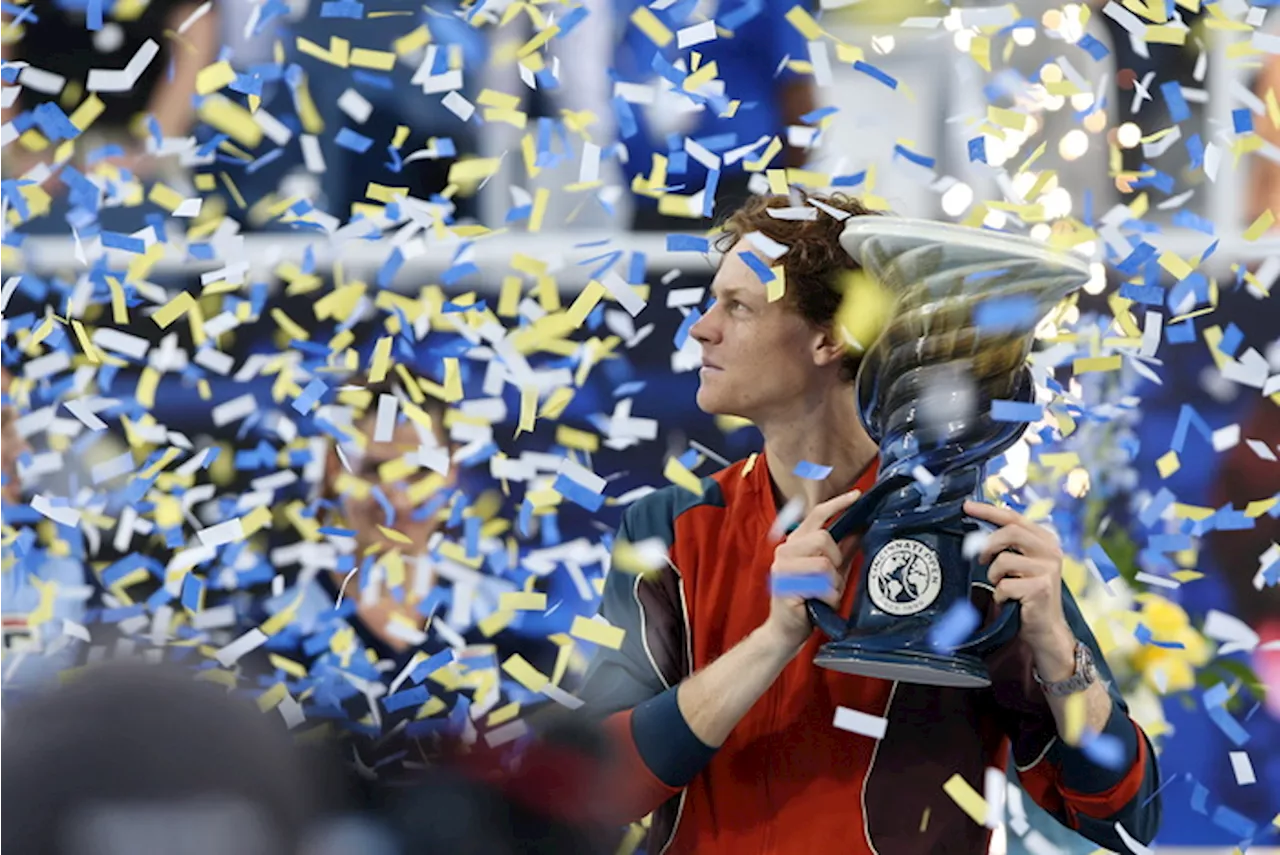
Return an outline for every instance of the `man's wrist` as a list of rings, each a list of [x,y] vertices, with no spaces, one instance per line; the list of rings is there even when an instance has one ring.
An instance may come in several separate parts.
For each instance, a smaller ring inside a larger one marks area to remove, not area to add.
[[[1036,672],[1041,680],[1048,683],[1059,682],[1070,678],[1075,672],[1075,655],[1076,639],[1067,627],[1061,632],[1056,634],[1053,641],[1045,647],[1034,652],[1034,661]]]
[[[772,624],[766,622],[749,634],[745,642],[752,647],[753,654],[776,665],[776,669],[780,671],[791,661],[804,645],[793,645],[777,631]]]

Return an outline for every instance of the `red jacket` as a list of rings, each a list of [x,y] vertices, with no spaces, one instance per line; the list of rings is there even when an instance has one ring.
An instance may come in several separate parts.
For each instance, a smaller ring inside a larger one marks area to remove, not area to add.
[[[841,674],[812,664],[822,638],[817,632],[716,751],[701,743],[688,727],[675,701],[678,682],[717,659],[765,621],[770,607],[769,573],[774,547],[767,538],[777,512],[765,458],[755,455],[703,480],[703,496],[675,488],[660,489],[627,510],[618,537],[634,543],[658,536],[668,545],[669,569],[648,580],[613,568],[606,579],[602,616],[626,632],[619,650],[602,650],[593,661],[580,695],[588,711],[604,720],[618,747],[618,765],[609,794],[622,820],[632,821],[653,812],[648,852],[713,853],[985,853],[990,832],[970,819],[942,788],[955,772],[981,793],[985,767],[1005,768],[1011,743],[1025,790],[1058,819],[1107,848],[1127,851],[1114,826],[1120,822],[1133,837],[1149,842],[1159,821],[1158,772],[1148,739],[1129,718],[1122,698],[1112,689],[1114,711],[1105,731],[1123,746],[1124,763],[1118,771],[1095,765],[1082,751],[1060,742],[1047,702],[1031,674],[1030,651],[1019,640],[987,660],[994,684],[985,690],[936,688]],[[887,718],[887,733],[879,740],[833,727],[837,706]],[[1090,631],[1064,587],[1064,608],[1076,635],[1092,647],[1102,680],[1111,678]],[[845,615],[857,588],[860,554],[845,595]],[[865,492],[876,480],[874,464],[856,485]]]

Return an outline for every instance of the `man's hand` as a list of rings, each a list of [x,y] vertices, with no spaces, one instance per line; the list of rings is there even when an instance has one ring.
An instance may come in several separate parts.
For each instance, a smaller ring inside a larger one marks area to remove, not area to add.
[[[963,507],[966,514],[1001,527],[989,535],[980,556],[980,562],[989,565],[988,578],[995,587],[994,598],[997,604],[1011,599],[1021,602],[1021,627],[1019,635],[1032,649],[1037,671],[1045,681],[1057,681],[1070,677],[1074,671],[1075,638],[1066,620],[1061,597],[1062,550],[1054,534],[1012,510],[974,501],[967,501]]]
[[[853,504],[861,495],[859,491],[853,491],[835,497],[815,506],[795,530],[776,548],[771,573],[773,577],[798,576],[820,577],[826,582],[825,591],[811,595],[835,608],[839,608],[848,574],[850,560],[856,549],[858,538],[853,535],[838,546],[825,527],[827,521]],[[763,627],[783,648],[795,652],[806,642],[813,630],[805,605],[807,596],[784,595],[771,598],[770,615]]]

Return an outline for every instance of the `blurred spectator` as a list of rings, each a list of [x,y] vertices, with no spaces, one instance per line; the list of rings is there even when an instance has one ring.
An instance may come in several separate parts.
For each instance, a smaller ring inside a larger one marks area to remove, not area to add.
[[[344,68],[300,51],[295,58],[304,73],[324,127],[318,138],[325,169],[319,180],[322,207],[343,221],[351,217],[353,203],[378,204],[367,197],[370,183],[406,189],[408,195],[425,200],[445,191],[452,162],[476,151],[478,116],[466,122],[444,105],[451,90],[473,102],[476,94],[473,79],[487,56],[485,37],[457,14],[457,4],[439,0],[427,3],[393,0],[377,5],[378,17],[349,8],[354,5],[309,0],[308,9],[293,29],[295,35],[328,49],[333,38],[346,39],[351,47],[397,54],[391,69]],[[474,199],[459,194],[454,200],[458,220],[475,216]],[[414,153],[426,150],[433,154],[411,159]],[[433,148],[427,145],[432,137],[442,138]]]
[[[66,631],[66,622],[83,623],[87,593],[84,565],[70,543],[65,553],[57,554],[38,543],[36,532],[22,523],[32,524],[45,519],[23,504],[20,468],[30,457],[27,442],[19,428],[18,412],[11,394],[16,386],[7,367],[2,370],[3,406],[0,410],[0,422],[3,426],[3,512],[5,564],[0,573],[0,607],[3,611],[3,658],[0,662],[0,682],[11,701],[14,691],[46,685],[56,679],[58,673],[74,664],[78,655],[77,644]]]
[[[104,161],[140,179],[174,177],[181,173],[176,158],[153,153],[161,139],[182,138],[191,132],[195,116],[194,99],[196,74],[215,59],[218,41],[218,12],[190,0],[159,0],[98,4],[82,0],[32,0],[14,17],[6,6],[4,49],[6,84],[16,79],[20,89],[15,104],[4,109],[4,122],[14,121],[16,130],[28,133],[5,146],[4,175],[23,175],[42,162],[51,164],[61,136],[76,139],[71,164],[82,174]],[[33,224],[40,231],[66,231],[65,217],[75,208],[86,208],[97,214],[97,202],[83,197],[91,191],[66,180],[43,183],[47,193],[59,197],[46,223]],[[92,93],[102,100],[102,113],[80,135],[68,134],[58,115],[70,116]],[[139,70],[138,78],[88,93],[89,78],[97,70],[117,71],[127,78]],[[70,201],[62,190],[71,185]],[[87,222],[77,219],[82,231]],[[33,209],[32,218],[44,212]]]
[[[187,855],[277,855],[298,852],[304,833],[333,793],[325,770],[296,751],[276,721],[219,687],[165,667],[133,662],[94,666],[76,680],[9,713],[3,731],[2,843],[5,851],[36,855],[125,855],[166,852]]]
[[[784,147],[769,164],[772,168],[803,166],[805,150],[788,145],[787,127],[798,124],[817,106],[812,77],[793,72],[784,65],[787,60],[808,60],[808,43],[785,15],[795,4],[725,0],[716,3],[686,0],[658,9],[636,0],[616,0],[615,110],[620,137],[627,150],[625,173],[629,186],[637,177],[654,178],[655,155],[667,158],[665,177],[658,182],[678,195],[691,196],[708,184],[707,155],[720,169],[712,214],[735,208],[750,195],[744,162],[762,157],[772,137],[778,137]],[[684,93],[676,81],[684,80],[692,69],[672,67],[677,41],[662,51],[631,17],[642,6],[672,32],[714,20],[715,30],[730,30],[694,47],[704,65],[716,63],[716,81],[698,88],[697,93]],[[689,230],[707,227],[705,219],[663,215],[653,195],[636,194],[633,227],[638,230]],[[702,147],[701,160],[691,154],[688,140]],[[616,84],[629,84],[621,94]],[[753,146],[745,156],[740,149]]]
[[[1266,147],[1251,158],[1250,177],[1245,215],[1246,225],[1252,222],[1266,210],[1270,209],[1280,223],[1280,150],[1280,129],[1272,123],[1270,117],[1254,116],[1254,130],[1263,140]],[[1280,55],[1264,54],[1262,67],[1254,87],[1255,94],[1265,101],[1270,93],[1276,98],[1280,98]],[[1274,24],[1277,16],[1271,15]]]

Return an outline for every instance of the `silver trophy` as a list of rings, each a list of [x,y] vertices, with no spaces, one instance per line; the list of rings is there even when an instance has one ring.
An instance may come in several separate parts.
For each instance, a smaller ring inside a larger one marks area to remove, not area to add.
[[[980,525],[962,512],[964,500],[980,497],[986,463],[1018,440],[1028,423],[993,418],[993,401],[1034,402],[1035,391],[1026,362],[1039,321],[1090,278],[1088,262],[1028,238],[935,222],[866,215],[850,219],[840,239],[845,250],[895,296],[895,307],[885,329],[865,355],[854,387],[862,424],[881,448],[877,484],[829,527],[836,541],[859,530],[865,562],[851,616],[846,620],[823,602],[809,600],[810,618],[831,640],[820,649],[816,663],[834,670],[878,678],[944,686],[981,687],[990,683],[982,658],[1015,637],[1019,624],[1019,604],[1008,601],[996,618],[958,643],[939,650],[931,632],[936,622],[960,601],[969,599],[973,585],[987,585],[985,566],[963,556],[963,539]]]

